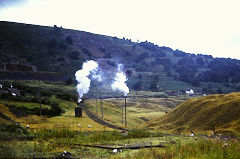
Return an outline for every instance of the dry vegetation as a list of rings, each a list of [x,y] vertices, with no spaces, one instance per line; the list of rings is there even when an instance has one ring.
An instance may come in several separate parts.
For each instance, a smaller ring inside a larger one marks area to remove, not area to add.
[[[239,135],[240,129],[240,93],[230,93],[232,94],[220,95],[210,95],[205,97],[197,98],[190,99],[185,102],[174,109],[169,113],[163,117],[149,122],[147,126],[157,129],[167,130],[171,132],[182,133],[189,132],[189,129],[191,129],[202,133],[207,132],[211,133],[215,128],[215,132],[219,134],[232,134]]]

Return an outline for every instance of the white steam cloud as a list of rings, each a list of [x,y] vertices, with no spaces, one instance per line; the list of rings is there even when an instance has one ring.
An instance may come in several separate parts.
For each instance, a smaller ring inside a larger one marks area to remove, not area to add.
[[[129,89],[126,84],[127,78],[124,72],[123,71],[123,64],[118,64],[118,71],[115,76],[114,80],[111,86],[114,91],[116,90],[120,91],[124,93],[124,97],[125,95],[126,97],[129,92]]]
[[[83,94],[86,94],[89,90],[91,81],[90,79],[90,75],[92,75],[92,78],[97,79],[99,81],[103,80],[102,79],[102,77],[99,71],[98,67],[98,63],[92,60],[84,62],[81,70],[79,70],[75,73],[76,79],[78,81],[77,90],[77,91],[79,95],[78,103],[82,101]]]

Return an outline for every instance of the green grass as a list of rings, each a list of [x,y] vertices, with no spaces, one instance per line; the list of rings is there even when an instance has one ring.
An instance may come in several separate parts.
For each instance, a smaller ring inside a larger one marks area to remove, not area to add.
[[[199,141],[192,141],[182,142],[172,145],[165,149],[156,149],[156,148],[145,150],[147,149],[143,149],[132,154],[127,157],[128,158],[145,159],[153,159],[157,158],[166,159],[227,159],[225,158],[232,159],[236,159],[240,158],[239,150],[240,146],[239,142],[232,141],[210,140],[206,139],[202,140],[202,139]]]
[[[40,107],[39,103],[28,102],[14,101],[5,100],[1,100],[0,103],[3,104],[12,105],[18,107],[25,107],[29,109],[32,109],[38,107],[36,108]],[[42,108],[50,109],[50,106],[48,105],[41,104]]]
[[[45,129],[39,130],[34,133],[34,135],[37,139],[48,140],[46,139],[59,138],[74,138],[75,134],[76,135],[75,131],[72,130],[66,127],[63,127],[61,128]]]

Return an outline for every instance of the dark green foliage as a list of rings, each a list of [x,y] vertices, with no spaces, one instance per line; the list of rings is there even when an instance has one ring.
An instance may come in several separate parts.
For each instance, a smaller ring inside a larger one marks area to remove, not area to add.
[[[238,87],[237,84],[240,80],[240,64],[239,60],[219,58],[214,58],[210,55],[196,54],[190,54],[180,50],[174,50],[168,47],[159,47],[159,46],[147,41],[138,43],[134,43],[127,39],[123,40],[116,38],[112,38],[80,31],[68,30],[56,26],[52,27],[46,27],[31,25],[6,22],[0,22],[0,47],[3,49],[0,55],[0,62],[7,62],[7,65],[1,63],[0,68],[4,69],[5,65],[10,72],[0,72],[0,79],[13,79],[17,80],[28,79],[38,79],[45,80],[50,78],[50,80],[60,80],[65,81],[67,78],[63,76],[52,76],[48,74],[43,75],[43,73],[35,72],[30,73],[35,67],[38,71],[57,72],[63,72],[67,77],[71,77],[74,75],[75,71],[81,68],[83,62],[87,59],[92,59],[97,60],[94,56],[101,58],[111,58],[117,53],[119,57],[124,63],[126,70],[134,69],[138,72],[153,72],[168,76],[167,80],[173,80],[177,82],[180,80],[199,87],[204,82],[225,83],[234,84],[229,90],[236,91]],[[3,54],[9,50],[13,50],[13,57],[9,58]],[[149,87],[151,80],[148,80],[143,83]],[[73,37],[77,37],[76,44],[72,45],[75,42]],[[96,52],[100,52],[102,53],[96,56]],[[27,61],[23,65],[21,61]],[[71,57],[72,61],[68,62],[68,61]],[[79,51],[79,53],[75,52],[74,50]],[[14,60],[17,60],[16,65]],[[99,51],[95,52],[97,48]],[[112,67],[114,65],[109,63]],[[160,68],[164,67],[164,70]]]
[[[117,65],[112,61],[108,60],[107,61],[106,63],[111,66],[114,67]]]
[[[71,36],[67,36],[65,40],[67,42],[65,43],[72,44],[73,44],[73,41]]]
[[[72,51],[70,54],[70,58],[73,60],[79,60],[79,55],[81,54],[77,51]]]
[[[155,64],[159,64],[167,66],[171,66],[171,64],[172,64],[170,59],[168,58],[156,58],[155,60]]]
[[[136,62],[138,62],[138,63],[142,61],[144,59],[149,57],[149,53],[145,52],[142,53],[137,57]]]
[[[142,79],[142,74],[139,74],[138,77],[138,79]]]
[[[175,50],[173,55],[177,57],[186,57],[188,54],[182,51],[177,49],[178,50]]]
[[[222,92],[222,88],[219,87],[217,90],[218,95],[219,94],[220,94],[224,93]]]
[[[64,50],[68,47],[67,46],[63,41],[61,42],[60,42],[58,46],[60,48],[58,49],[62,49]]]
[[[111,56],[111,53],[107,52],[104,54],[104,58],[111,58],[112,54]]]
[[[0,123],[0,139],[5,139],[7,137],[14,137],[12,136],[16,137],[29,136],[30,134],[28,130],[20,125],[21,124],[15,123],[8,124],[4,123]]]
[[[199,65],[204,65],[204,62],[203,57],[197,57],[196,59],[196,63]]]
[[[131,77],[132,75],[132,71],[131,70],[127,70],[126,73],[128,77]]]
[[[56,94],[57,98],[58,98],[70,101],[74,101],[75,97],[76,99],[76,94],[72,93],[74,92],[65,91],[67,92],[63,91],[65,92],[59,92]]]
[[[18,117],[27,116],[28,114],[35,115],[40,115],[40,106],[38,107],[31,108],[31,109],[24,106],[19,106],[17,107],[13,105],[10,105],[6,104],[6,105],[10,110],[13,113]],[[46,108],[42,108],[42,115],[45,116],[58,116],[65,112],[64,111],[58,104],[59,103],[54,102],[50,102],[46,101],[45,100],[46,104],[50,104],[50,108],[51,109]],[[36,99],[37,101],[35,102],[38,102],[38,100]]]
[[[195,64],[193,59],[189,57],[184,57],[186,58],[182,58],[178,60],[178,64],[181,65],[194,65]]]
[[[48,114],[52,116],[58,116],[62,114],[63,112],[64,114],[64,110],[60,107],[58,103],[54,102],[52,102],[51,105],[51,107]]]
[[[52,39],[48,41],[47,46],[49,48],[56,48],[58,44],[56,39]]]
[[[82,48],[82,53],[88,55],[86,56],[92,57],[92,53],[87,49],[86,48]]]
[[[100,51],[105,52],[107,50],[103,47],[100,47],[99,49]]]
[[[142,86],[142,82],[140,81],[139,81],[135,83],[132,88],[136,91],[140,91]]]
[[[159,88],[157,87],[159,87],[158,84],[159,77],[160,76],[157,75],[153,76],[153,78],[150,84],[150,87],[151,91],[156,92],[157,92]]]
[[[158,45],[156,45],[150,42],[147,41],[139,43],[139,45],[150,51],[153,51],[154,52],[158,50]]]
[[[146,67],[143,65],[140,64],[135,66],[135,70],[138,72],[142,72],[145,71]]]
[[[54,27],[54,29],[53,33],[57,34],[61,32],[60,28],[58,27],[56,26],[58,25],[54,25],[53,29]]]
[[[72,78],[68,78],[65,82],[66,86],[67,85],[73,84],[73,82]]]

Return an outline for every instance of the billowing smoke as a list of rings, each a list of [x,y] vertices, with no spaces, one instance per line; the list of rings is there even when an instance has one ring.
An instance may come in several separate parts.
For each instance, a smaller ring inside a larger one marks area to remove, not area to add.
[[[120,91],[124,93],[124,97],[125,95],[126,97],[129,92],[129,89],[126,84],[127,78],[124,72],[123,71],[123,66],[122,64],[118,64],[118,71],[115,76],[114,80],[111,86],[114,91],[116,90]]]
[[[79,95],[78,103],[82,101],[83,94],[86,94],[89,90],[91,81],[90,76],[92,76],[92,78],[99,80],[97,81],[102,81],[101,72],[98,67],[98,63],[92,60],[84,62],[81,70],[79,70],[75,73],[76,79],[78,81],[77,90],[77,91]]]

